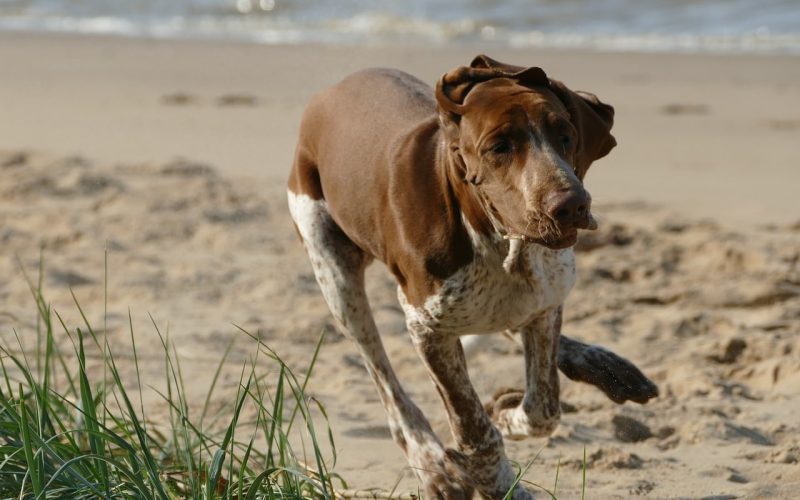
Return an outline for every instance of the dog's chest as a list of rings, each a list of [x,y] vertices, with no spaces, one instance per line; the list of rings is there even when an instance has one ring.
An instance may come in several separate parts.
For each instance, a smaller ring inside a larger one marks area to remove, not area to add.
[[[525,259],[524,273],[507,273],[502,266],[502,255],[491,253],[477,254],[475,260],[444,281],[437,293],[428,297],[422,306],[415,307],[407,303],[400,292],[400,299],[410,328],[424,327],[441,332],[461,334],[485,333],[517,328],[527,323],[544,311],[560,305],[565,299],[575,282],[575,263],[573,249],[559,250],[550,250],[537,245],[532,245],[525,250],[521,258]]]

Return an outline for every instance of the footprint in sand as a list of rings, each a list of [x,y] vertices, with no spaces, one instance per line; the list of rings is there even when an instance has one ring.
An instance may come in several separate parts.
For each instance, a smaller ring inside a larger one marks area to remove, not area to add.
[[[388,426],[382,425],[375,425],[373,426],[355,427],[344,431],[343,434],[349,437],[359,438],[380,439],[392,439],[391,432]]]
[[[710,108],[708,105],[695,103],[670,103],[662,106],[660,109],[661,114],[677,116],[678,115],[705,115],[710,112]]]
[[[12,152],[0,154],[0,168],[8,168],[21,167],[25,165],[28,161],[30,156],[27,152],[21,151]]]
[[[640,480],[630,487],[628,491],[630,495],[635,496],[645,496],[652,492],[656,485],[654,482],[646,480]]]
[[[749,482],[749,479],[737,470],[731,467],[718,465],[700,472],[701,476],[716,478],[723,478],[734,483],[745,484]]]
[[[162,175],[188,177],[212,177],[216,175],[215,169],[211,166],[204,163],[192,161],[182,158],[178,158],[162,166],[160,171]]]
[[[258,101],[257,97],[250,94],[242,94],[232,93],[223,95],[217,98],[216,102],[218,106],[227,107],[231,107],[235,106],[240,107],[252,107],[257,105]]]
[[[720,352],[715,352],[706,356],[707,360],[720,364],[732,364],[736,362],[745,350],[747,346],[746,340],[736,337],[728,341],[723,348],[716,348]]]
[[[220,96],[215,99],[215,105],[222,107],[253,107],[258,105],[259,101],[257,97],[251,94],[243,93],[228,93]],[[160,100],[161,103],[168,106],[188,106],[200,104],[201,100],[198,96],[185,92],[180,91],[163,95]]]
[[[613,470],[624,469],[640,469],[644,467],[647,462],[651,462],[653,460],[645,460],[633,453],[628,452],[616,447],[601,448],[587,456],[585,464],[587,469]],[[580,459],[573,459],[562,462],[563,465],[579,470],[583,468],[584,462]]]
[[[800,130],[800,120],[786,119],[772,119],[767,121],[767,127],[773,130],[784,131],[791,131]]]
[[[183,92],[173,92],[175,93],[166,94],[161,97],[161,103],[165,105],[174,106],[184,106],[196,104],[199,102],[199,99],[195,96],[191,94]]]
[[[52,194],[64,197],[87,197],[99,195],[108,192],[121,192],[125,190],[124,183],[118,178],[100,173],[86,172],[76,172],[67,174],[55,181]]]
[[[55,284],[72,288],[96,283],[96,281],[80,273],[66,270],[51,270],[48,274]]]
[[[629,415],[615,415],[612,419],[612,425],[614,429],[614,436],[620,441],[630,443],[643,441],[654,436],[650,428],[645,424]]]

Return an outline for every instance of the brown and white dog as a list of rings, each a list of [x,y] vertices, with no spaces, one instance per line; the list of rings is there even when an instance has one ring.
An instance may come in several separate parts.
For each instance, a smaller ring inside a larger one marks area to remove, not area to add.
[[[289,209],[326,301],[341,331],[358,345],[385,408],[393,438],[402,449],[429,498],[470,498],[476,489],[485,498],[502,498],[514,484],[515,473],[505,456],[502,436],[545,436],[554,430],[560,417],[558,368],[569,378],[595,384],[617,403],[631,400],[642,403],[657,395],[657,388],[633,364],[603,348],[583,344],[560,334],[563,303],[575,281],[574,246],[578,229],[596,228],[583,178],[592,162],[606,155],[617,144],[611,133],[614,109],[590,94],[574,92],[536,67],[517,67],[479,56],[468,66],[445,73],[434,91],[418,79],[395,69],[371,69],[359,72],[313,97],[303,116],[288,192]],[[375,259],[383,262],[398,281],[398,295],[414,345],[442,397],[458,451],[446,448],[402,387],[390,365],[372,316],[364,286],[364,269]],[[470,383],[460,336],[503,331],[517,333],[524,347],[526,390],[501,394],[485,409]],[[518,486],[512,498],[532,498],[529,492]]]

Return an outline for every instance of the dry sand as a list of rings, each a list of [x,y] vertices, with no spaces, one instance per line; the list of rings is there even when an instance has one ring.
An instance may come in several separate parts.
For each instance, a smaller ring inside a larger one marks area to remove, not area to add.
[[[237,337],[230,370],[224,373],[221,396],[234,393],[241,364],[253,354],[253,346],[232,324],[257,332],[294,367],[305,367],[321,328],[329,331],[310,391],[328,406],[340,454],[336,470],[356,487],[417,488],[397,447],[391,442],[379,402],[353,346],[336,333],[288,218],[283,191],[302,105],[310,94],[353,70],[374,65],[401,67],[431,82],[450,67],[467,62],[481,48],[450,49],[285,47],[0,34],[0,295],[0,335],[7,346],[14,327],[28,343],[34,330],[34,308],[16,258],[34,275],[41,245],[44,249],[46,295],[69,322],[77,320],[69,293],[70,286],[95,323],[102,322],[104,251],[108,248],[108,335],[113,348],[125,356],[128,307],[132,312],[146,380],[157,385],[163,368],[159,344],[147,315],[168,329],[181,354],[190,392],[200,399],[211,380],[211,367],[229,340]],[[593,91],[616,107],[618,149],[593,167],[588,179],[602,230],[584,236],[578,247],[579,282],[566,307],[565,331],[582,340],[601,343],[636,361],[661,387],[662,396],[646,406],[613,404],[593,388],[563,381],[563,423],[551,438],[507,443],[509,457],[524,463],[542,451],[526,477],[551,488],[559,461],[561,498],[579,498],[583,450],[588,454],[588,498],[795,498],[800,488],[800,204],[795,193],[800,185],[800,60],[793,58],[607,54],[492,50],[497,59],[536,63],[574,87]],[[403,383],[446,440],[444,411],[407,338],[391,279],[376,265],[370,272],[369,290],[387,348]],[[500,338],[469,363],[474,383],[485,399],[498,387],[522,385],[522,360],[516,344]]]

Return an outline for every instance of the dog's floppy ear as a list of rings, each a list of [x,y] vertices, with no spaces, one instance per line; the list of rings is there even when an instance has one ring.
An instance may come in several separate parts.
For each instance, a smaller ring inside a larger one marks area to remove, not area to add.
[[[493,59],[483,54],[480,54],[474,58],[470,64],[470,67],[475,68],[490,68],[497,69],[510,74],[519,73],[525,70],[525,67],[503,63]]]
[[[466,166],[459,150],[459,125],[461,118],[466,112],[468,107],[464,105],[467,94],[478,84],[496,78],[510,78],[529,85],[540,85],[547,86],[549,81],[544,71],[537,67],[527,68],[500,63],[484,55],[477,55],[468,67],[464,66],[454,69],[443,75],[436,85],[435,94],[438,106],[440,122],[448,142],[448,146],[465,171],[465,177],[469,182],[480,183],[480,176],[478,172]]]
[[[496,61],[484,55],[477,55],[468,67],[464,66],[455,69],[443,75],[436,85],[436,98],[440,110],[457,123],[466,110],[463,104],[469,91],[477,84],[495,78],[510,78],[529,85],[548,85],[549,81],[543,70],[537,67],[526,68],[519,66],[510,65]]]
[[[586,92],[575,92],[566,87],[562,82],[555,80],[550,80],[550,88],[564,104],[570,114],[572,123],[578,132],[579,137],[574,167],[578,178],[583,179],[592,162],[605,156],[618,144],[610,132],[614,122],[614,108],[602,102],[593,94]]]

